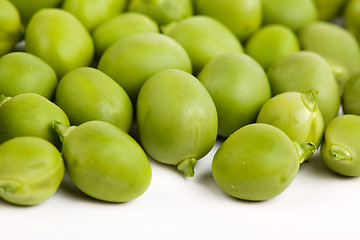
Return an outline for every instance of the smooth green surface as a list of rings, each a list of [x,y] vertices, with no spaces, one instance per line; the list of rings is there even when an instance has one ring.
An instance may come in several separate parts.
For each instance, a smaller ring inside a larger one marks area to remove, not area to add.
[[[127,12],[118,15],[100,24],[96,27],[92,33],[93,40],[94,40],[96,56],[99,58],[104,53],[107,48],[118,40],[122,38],[133,34],[146,32],[159,33],[159,28],[155,21],[146,15],[139,13],[131,12]]]
[[[271,97],[271,89],[266,74],[259,64],[250,57],[242,53],[235,52],[233,53],[226,53],[215,57],[208,62],[199,74],[198,78],[209,92],[215,103],[218,115],[218,133],[220,136],[227,137],[241,127],[247,124],[255,122],[258,113],[263,104]]]
[[[193,159],[197,160],[205,156],[212,148],[216,140],[218,127],[217,116],[215,105],[205,87],[193,76],[183,71],[170,69],[172,70],[164,70],[154,75],[145,83],[140,92],[137,103],[137,121],[139,134],[142,145],[147,153],[156,160],[163,163],[173,165],[177,165],[185,160],[190,164],[192,162],[187,159]]]
[[[360,16],[359,18],[360,12],[360,1],[358,0],[349,0],[345,7],[344,12],[343,14],[345,23],[345,27],[357,37],[358,41],[360,41]]]
[[[335,118],[329,123],[325,131],[324,141],[321,148],[321,156],[324,163],[333,171],[342,175],[349,176],[360,176],[360,150],[358,146],[360,139],[360,116],[356,115],[352,115],[346,114]]]
[[[33,17],[29,23],[26,30],[25,39],[26,43],[25,47],[26,51],[39,57],[49,64],[55,71],[58,77],[60,78],[71,70],[80,67],[89,66],[93,58],[94,52],[94,48],[93,41],[89,33],[76,17],[70,13],[60,9],[44,9],[37,12]]]
[[[323,137],[324,129],[324,122],[320,111],[318,107],[317,98],[317,92],[313,90],[306,93],[294,92],[284,92],[273,97],[263,105],[257,117],[257,122],[269,124],[278,128],[287,134],[291,140],[301,144],[305,142],[310,142],[319,147]]]
[[[36,93],[45,97],[50,100],[51,100],[54,94],[58,81],[55,71],[44,61],[34,55],[23,52],[13,52],[7,54],[0,58],[0,94],[8,96],[13,96],[24,93]]]
[[[0,198],[11,203],[21,205],[35,205],[43,202],[55,194],[63,178],[65,170],[64,163],[59,151],[51,144],[47,141],[36,137],[19,137],[10,140],[0,145]]]
[[[223,23],[227,27],[242,41],[244,41],[260,27],[262,22],[262,5],[261,0],[193,0],[196,14],[209,16],[213,17]]]
[[[212,174],[218,186],[226,193],[236,198],[253,201],[260,201],[269,199],[278,195],[282,192],[291,184],[297,173],[300,165],[296,149],[290,138],[283,132],[277,128],[270,125],[259,123],[254,123],[241,128],[224,141],[215,154],[212,164]]]
[[[354,36],[346,29],[332,23],[322,22],[315,22],[308,25],[299,32],[299,38],[301,46],[304,50],[311,51],[320,55],[328,62],[339,84],[340,88],[342,88],[344,84],[352,73],[360,68],[360,51],[359,44]]]
[[[131,12],[139,12],[147,15],[156,21],[160,26],[165,25],[169,23],[174,21],[178,21],[184,19],[193,15],[193,9],[192,0],[129,0],[128,6],[127,10]]]
[[[210,59],[220,54],[230,52],[243,52],[242,45],[235,35],[224,25],[214,18],[206,16],[197,15],[171,24],[162,30],[165,32],[163,33],[171,37],[181,44],[187,52],[191,60],[194,75],[197,74]]]
[[[60,81],[56,90],[55,103],[64,110],[70,121],[71,125],[79,125],[87,121],[94,120],[102,120],[113,124],[126,132],[128,132],[132,123],[133,115],[133,107],[130,99],[124,90],[112,79],[102,72],[96,69],[88,67],[81,67],[73,70],[66,74]]]
[[[139,197],[146,191],[150,184],[152,175],[150,165],[147,156],[137,142],[124,132],[115,126],[109,123],[101,121],[89,121],[77,127],[73,127],[63,139],[62,153],[71,179],[78,188],[87,195],[100,200],[112,202],[126,202]],[[61,135],[65,131],[55,124],[54,129]]]
[[[325,125],[334,117],[337,115],[340,103],[340,93],[339,88],[331,69],[327,63],[322,57],[315,53],[307,51],[298,51],[282,58],[269,67],[267,72],[273,95],[289,91],[306,92],[312,89],[319,91],[318,101],[318,105],[324,119]]]
[[[344,86],[342,96],[342,106],[344,114],[351,114],[360,115],[360,71],[356,71],[353,75],[352,74]]]
[[[0,144],[12,138],[22,136],[33,136],[43,138],[58,147],[60,146],[60,141],[56,133],[52,129],[51,125],[54,120],[56,120],[68,126],[69,125],[69,121],[65,113],[56,105],[44,97],[40,95],[32,93],[24,93],[11,98],[1,104],[0,105]]]
[[[98,65],[98,69],[104,72],[116,81],[127,93],[133,102],[136,102],[136,99],[141,87],[148,78],[159,71],[166,69],[179,69],[191,73],[192,71],[190,59],[182,46],[172,38],[158,33],[138,33],[121,39],[116,42],[107,49],[101,58]]]
[[[21,21],[19,13],[15,6],[10,2],[6,0],[0,0],[0,57],[13,50],[16,44],[21,38],[24,30]]]
[[[127,0],[64,0],[61,8],[71,13],[79,19],[83,24],[90,32],[101,23],[106,20],[111,18],[124,11]]]
[[[265,70],[273,63],[283,57],[300,50],[300,46],[299,41],[297,37],[293,31],[289,28],[283,25],[275,24],[271,24],[261,28],[257,31],[250,37],[246,43],[245,48],[245,52],[253,58],[262,65]]]
[[[318,14],[319,20],[328,21],[332,20],[336,17],[342,13],[342,9],[344,5],[348,0],[313,0],[315,4]]]

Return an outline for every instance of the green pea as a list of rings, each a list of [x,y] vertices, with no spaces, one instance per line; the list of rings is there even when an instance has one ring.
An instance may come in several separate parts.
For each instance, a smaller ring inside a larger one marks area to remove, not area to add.
[[[245,126],[241,128],[224,141],[215,153],[212,164],[212,174],[217,185],[226,193],[236,198],[253,201],[260,201],[272,198],[283,192],[291,183],[297,174],[300,164],[303,159],[299,158],[297,148],[288,136],[278,128],[267,124],[259,123],[253,123]],[[314,152],[313,147],[306,151]]]
[[[347,0],[313,0],[316,6],[319,18],[319,20],[328,21],[332,20],[341,13],[343,5],[344,5]]]
[[[124,132],[115,126],[109,123],[101,121],[89,121],[78,126],[67,127],[56,122],[52,125],[62,140],[62,153],[70,177],[73,182],[81,191],[90,196],[97,199],[110,202],[126,202],[139,197],[147,190],[151,180],[151,168],[147,156],[137,142]]]
[[[186,52],[182,46],[173,39],[159,33],[138,33],[122,38],[109,47],[104,53],[100,59],[98,66],[98,69],[104,72],[116,81],[127,93],[133,102],[136,102],[137,95],[145,81],[154,74],[164,69],[179,69],[191,73],[191,62]]]
[[[193,16],[177,22],[172,23],[163,29],[164,33],[179,42],[187,52],[191,60],[194,74],[197,74],[210,59],[220,54],[230,52],[243,52],[242,45],[235,35],[224,25],[217,20],[211,17],[197,15],[199,16]]]
[[[32,1],[26,0],[8,0],[13,3],[18,10],[20,14],[22,22],[26,25],[34,14],[38,11],[44,8],[54,8],[59,6],[62,0],[30,0]]]
[[[360,17],[359,19],[360,11],[360,1],[358,0],[348,0],[348,2],[346,3],[343,15],[345,23],[345,27],[352,33],[355,35],[359,42],[360,40]]]
[[[349,80],[347,80],[344,86],[342,96],[342,101],[343,113],[346,114],[351,114],[360,115],[360,71],[356,72],[350,76]]]
[[[317,10],[315,4],[312,0],[262,0],[263,18],[263,24],[267,25],[270,24],[279,24],[284,25],[296,32],[302,28],[310,23],[315,21],[318,19]]]
[[[51,144],[47,141],[36,137],[18,137],[5,142],[0,145],[0,198],[11,203],[19,205],[35,205],[43,202],[55,194],[63,178],[65,169],[63,161],[59,151]]]
[[[205,15],[213,17],[221,22],[231,30],[241,41],[245,40],[261,26],[262,20],[262,5],[261,0],[218,0],[193,0],[196,14],[201,15]]]
[[[347,176],[360,176],[360,157],[359,159],[360,151],[359,147],[360,135],[360,116],[345,114],[337,117],[330,121],[325,131],[324,141],[321,148],[321,155],[322,159],[326,166],[333,171],[339,174]]]
[[[70,13],[60,9],[53,9],[49,8],[38,11],[32,18],[27,27],[25,38],[26,43],[25,47],[26,51],[39,57],[49,64],[55,71],[58,77],[60,78],[70,70],[80,67],[88,66],[92,61],[94,50],[93,42],[89,33],[76,17]]]
[[[284,92],[273,97],[262,106],[257,118],[257,122],[269,124],[278,128],[288,135],[292,141],[299,143],[310,142],[319,147],[320,144],[323,137],[324,129],[324,122],[320,110],[319,110],[317,101],[318,93],[316,90],[311,90],[305,93],[295,92]]]
[[[250,57],[242,53],[235,52],[233,53],[226,53],[215,57],[208,62],[199,74],[198,78],[204,85],[209,92],[216,106],[218,117],[218,133],[220,136],[227,137],[241,127],[247,124],[255,122],[257,114],[262,106],[271,96],[270,86],[266,74],[259,64]]]
[[[92,1],[86,0],[64,0],[62,5],[62,9],[66,10],[76,16],[84,25],[90,32],[97,26],[104,21],[111,18],[124,11],[126,2],[128,0],[90,0]]]
[[[16,44],[21,38],[24,30],[21,21],[19,13],[15,6],[10,2],[6,0],[0,0],[0,57],[8,53],[13,50]]]
[[[130,12],[126,12],[128,13],[123,13],[103,22],[96,27],[92,33],[93,40],[94,40],[96,56],[100,58],[107,48],[118,40],[124,37],[137,33],[150,32],[155,33],[159,33],[159,28],[155,21],[146,15],[140,13]]]
[[[307,51],[298,51],[282,58],[271,65],[267,72],[273,96],[288,91],[306,92],[312,89],[319,91],[318,101],[318,105],[324,120],[325,125],[334,117],[337,115],[340,103],[340,93],[338,85],[330,68],[326,61],[322,57],[315,53]]]
[[[14,52],[7,54],[0,58],[0,93],[7,96],[15,96],[22,93],[36,93],[50,99],[52,99],[58,82],[56,74],[52,68],[44,61],[34,55],[23,52]]]
[[[322,22],[315,22],[308,25],[299,32],[299,39],[303,49],[317,53],[327,61],[336,77],[341,89],[344,84],[352,73],[360,68],[360,49],[356,38],[346,29],[332,23]]]
[[[139,94],[137,104],[137,118],[138,130],[141,142],[145,150],[151,157],[160,162],[165,164],[174,165],[187,176],[194,176],[194,167],[197,160],[205,156],[212,148],[215,142],[217,135],[217,115],[215,105],[211,97],[204,86],[195,77],[188,73],[180,70],[172,69],[168,69],[159,72],[146,81]]]
[[[66,74],[60,81],[56,90],[55,103],[64,110],[70,121],[71,125],[79,125],[87,121],[94,120],[102,120],[113,124],[126,132],[129,131],[133,117],[133,109],[130,99],[124,90],[112,79],[100,71],[96,69],[88,67],[84,67],[75,69]]]
[[[128,11],[133,12],[139,12],[147,15],[156,21],[160,25],[165,25],[171,22],[180,20],[189,17],[193,15],[193,11],[192,0],[129,0],[128,7]]]
[[[0,144],[15,137],[26,136],[31,136],[43,138],[58,147],[61,145],[57,135],[52,129],[52,122],[56,120],[63,123],[65,125],[69,125],[69,121],[65,113],[56,105],[44,97],[34,93],[25,93],[12,97],[6,97],[2,96],[0,99]]]
[[[284,25],[272,24],[263,27],[253,34],[248,40],[245,47],[245,52],[252,57],[262,65],[264,69],[268,69],[271,64],[283,57],[300,50],[300,46],[298,38],[292,30]]]

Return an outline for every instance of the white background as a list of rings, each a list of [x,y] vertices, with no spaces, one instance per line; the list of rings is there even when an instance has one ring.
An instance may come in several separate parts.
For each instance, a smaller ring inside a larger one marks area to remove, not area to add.
[[[126,203],[109,203],[96,200],[86,196],[77,190],[67,175],[56,194],[40,205],[29,207],[16,206],[0,200],[0,240],[21,239],[160,239],[217,239],[221,240],[236,239],[348,239],[360,239],[360,177],[343,177],[328,170],[321,160],[318,153],[301,165],[298,174],[290,186],[281,194],[267,201],[257,202],[242,201],[228,196],[216,185],[211,174],[211,165],[212,159],[221,141],[218,140],[212,151],[197,163],[194,178],[184,178],[174,167],[161,164],[151,159],[152,173],[152,181],[147,191],[137,199]]]

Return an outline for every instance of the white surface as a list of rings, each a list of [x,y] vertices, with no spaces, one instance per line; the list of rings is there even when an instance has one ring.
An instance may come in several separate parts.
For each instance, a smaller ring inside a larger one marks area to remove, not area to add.
[[[57,193],[44,203],[31,207],[19,207],[0,200],[0,240],[23,239],[168,239],[247,239],[360,239],[359,221],[360,211],[360,178],[341,177],[328,170],[317,155],[301,165],[300,171],[293,182],[283,193],[272,199],[261,202],[247,202],[227,196],[215,183],[211,174],[211,160],[220,142],[219,140],[212,151],[196,165],[195,178],[184,178],[174,168],[150,160],[153,177],[149,188],[142,196],[130,202],[117,204],[98,201],[84,195],[75,188],[67,175]]]

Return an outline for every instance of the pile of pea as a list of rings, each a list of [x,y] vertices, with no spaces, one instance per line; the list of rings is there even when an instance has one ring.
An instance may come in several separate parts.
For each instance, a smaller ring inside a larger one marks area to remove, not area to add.
[[[0,0],[0,198],[13,204],[34,205],[45,201],[57,191],[66,171],[77,188],[93,198],[111,202],[128,202],[140,196],[149,188],[152,175],[149,158],[175,167],[186,177],[194,177],[197,161],[209,153],[218,139],[221,143],[212,160],[212,175],[216,183],[224,192],[238,199],[260,201],[275,197],[286,189],[296,176],[301,164],[318,151],[325,165],[338,174],[349,176],[360,176],[360,0],[102,0]]]

